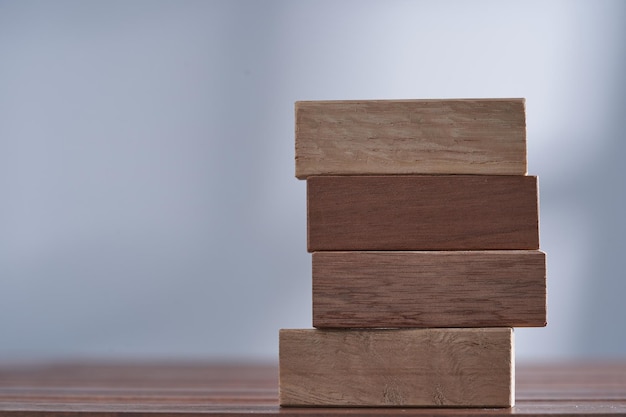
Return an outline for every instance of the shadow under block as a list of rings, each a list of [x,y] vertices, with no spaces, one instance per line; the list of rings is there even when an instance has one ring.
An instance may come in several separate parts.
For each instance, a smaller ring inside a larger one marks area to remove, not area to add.
[[[540,251],[514,251],[501,251],[358,252],[313,252],[312,257],[312,284],[313,326],[320,328],[384,328],[417,327],[421,328],[462,327],[542,327],[546,325],[546,271],[545,254]]]
[[[538,197],[537,178],[533,176],[506,176],[444,175],[438,176],[314,176],[307,179],[307,251],[388,250],[490,250],[539,249]]]
[[[301,101],[295,103],[295,155],[296,177],[302,179],[315,175],[384,174],[463,174],[524,175],[526,171],[526,128],[524,99],[451,99],[447,100],[317,101]]]
[[[514,403],[514,350],[513,331],[509,328],[490,328],[486,329],[400,329],[348,330],[282,329],[279,338],[280,389],[279,399],[281,406],[457,407],[511,407]]]

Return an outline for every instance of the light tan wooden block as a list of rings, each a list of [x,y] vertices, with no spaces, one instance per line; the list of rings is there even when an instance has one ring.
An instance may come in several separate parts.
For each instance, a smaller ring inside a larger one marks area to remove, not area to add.
[[[285,406],[462,407],[511,407],[514,403],[514,370],[513,331],[509,328],[489,328],[485,329],[388,329],[366,330],[281,330],[279,338],[280,378],[280,405]]]
[[[308,251],[391,250],[489,250],[539,249],[539,222],[537,177],[527,176],[472,175],[388,175],[384,176],[312,176],[307,181],[307,227]]]
[[[541,327],[546,325],[546,269],[545,254],[537,250],[512,250],[508,251],[432,251],[316,252],[312,254],[312,285],[313,327],[328,328],[451,327]]]
[[[295,103],[295,161],[297,178],[304,179],[312,175],[409,174],[461,174],[524,175],[526,171],[526,140],[525,99],[449,99],[445,100],[385,100],[363,101],[301,101]]]

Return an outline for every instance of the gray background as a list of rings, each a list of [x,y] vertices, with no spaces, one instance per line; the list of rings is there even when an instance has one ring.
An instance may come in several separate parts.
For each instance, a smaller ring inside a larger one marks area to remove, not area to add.
[[[626,211],[624,116],[626,89],[626,2],[620,1],[201,1],[15,1],[0,1],[0,360],[90,358],[237,358],[276,359],[279,327],[310,327],[310,256],[306,251],[305,183],[294,178],[293,104],[295,100],[409,98],[526,97],[527,103],[529,173],[540,176],[541,246],[548,254],[549,324],[547,328],[517,330],[517,355],[522,360],[626,355],[625,259]]]

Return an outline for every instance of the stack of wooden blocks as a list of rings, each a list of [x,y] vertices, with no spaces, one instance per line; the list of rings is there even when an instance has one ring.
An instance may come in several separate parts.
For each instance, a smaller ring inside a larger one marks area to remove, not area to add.
[[[537,177],[527,175],[525,103],[523,99],[475,99],[471,100],[327,101],[296,102],[296,177],[307,180],[307,219],[308,251],[312,253],[313,329],[284,329],[279,332],[281,406],[510,407],[514,404],[514,327],[540,327],[546,325],[546,255],[539,250],[539,229]]]

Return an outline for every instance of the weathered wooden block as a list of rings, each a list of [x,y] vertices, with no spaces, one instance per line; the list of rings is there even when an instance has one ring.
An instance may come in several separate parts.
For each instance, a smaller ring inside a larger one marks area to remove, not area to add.
[[[438,175],[434,176],[314,176],[307,179],[308,251],[383,250],[456,250],[539,249],[537,178],[533,176]]]
[[[281,330],[279,338],[280,380],[280,405],[285,406],[340,406],[447,407],[511,407],[514,403],[514,364],[513,331],[509,328],[488,328],[484,329],[393,329],[359,330]]]
[[[296,177],[302,179],[315,175],[384,174],[463,174],[524,175],[526,171],[525,99],[449,99],[445,100],[386,100],[364,101],[303,101],[295,103],[295,155]]]
[[[312,284],[313,326],[320,328],[486,327],[541,327],[546,325],[546,272],[545,253],[536,250],[514,251],[472,251],[332,252],[314,252],[312,256]]]

